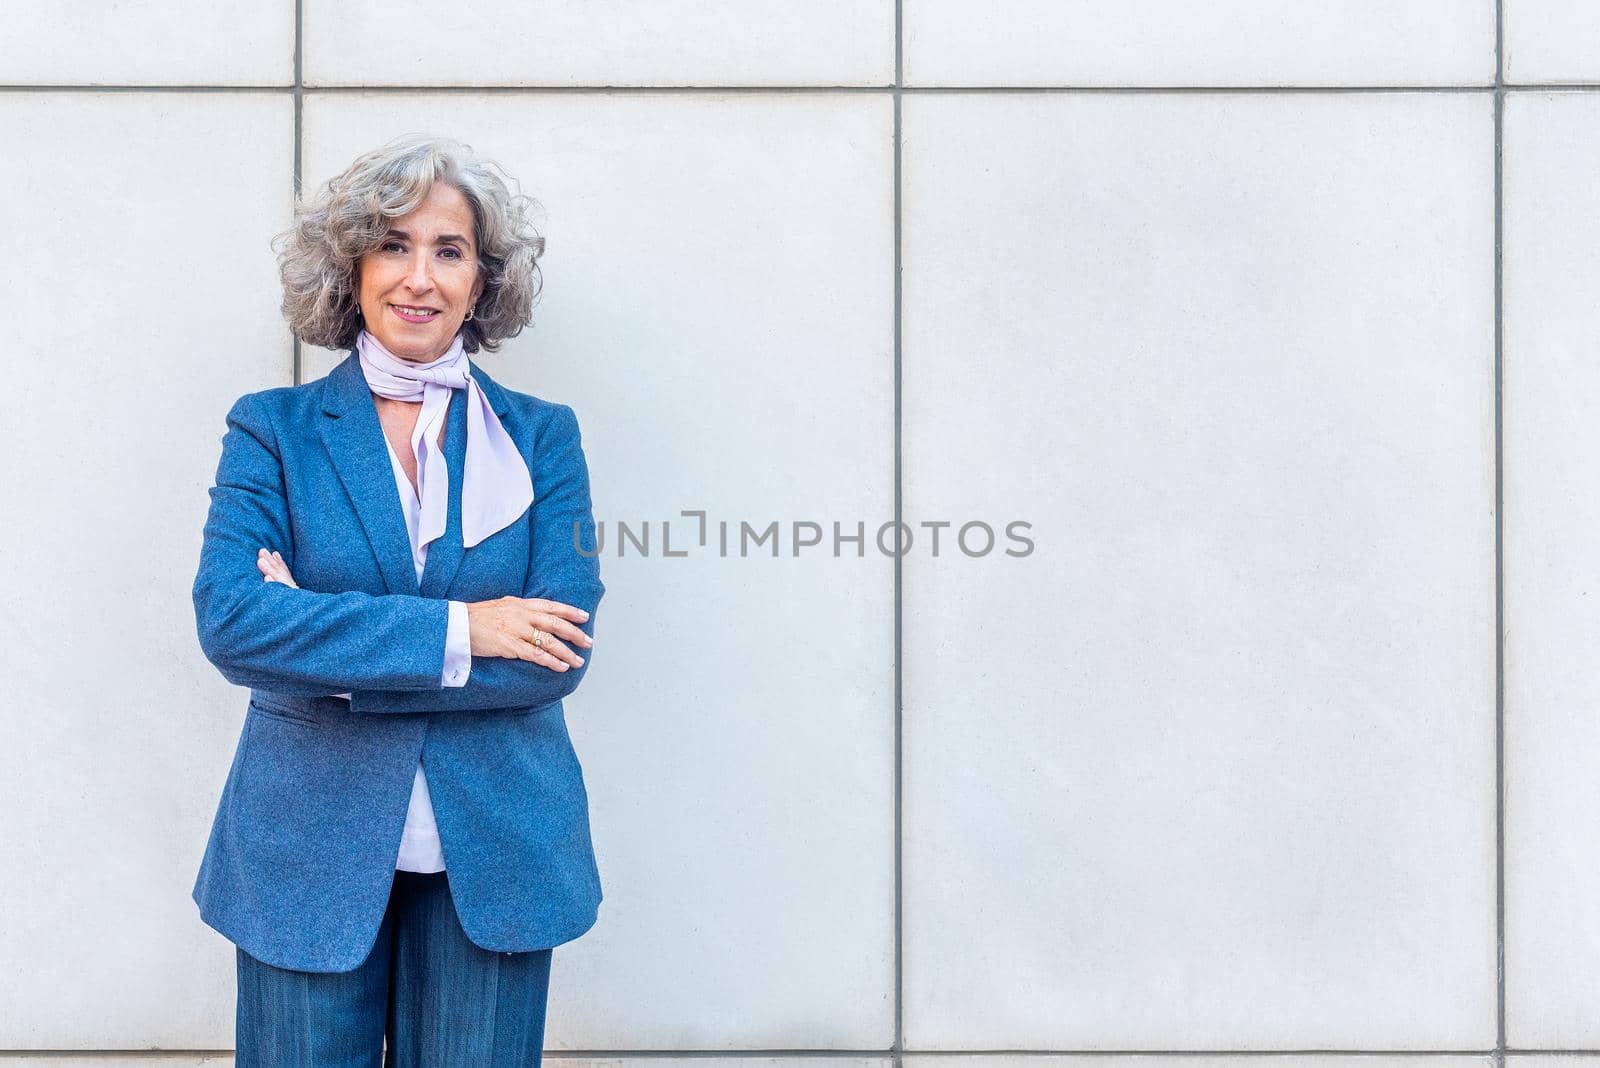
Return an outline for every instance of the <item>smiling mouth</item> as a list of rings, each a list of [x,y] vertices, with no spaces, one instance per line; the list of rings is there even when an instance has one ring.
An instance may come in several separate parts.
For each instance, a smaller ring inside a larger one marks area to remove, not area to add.
[[[391,309],[404,321],[411,323],[426,323],[437,317],[439,309],[390,304]]]

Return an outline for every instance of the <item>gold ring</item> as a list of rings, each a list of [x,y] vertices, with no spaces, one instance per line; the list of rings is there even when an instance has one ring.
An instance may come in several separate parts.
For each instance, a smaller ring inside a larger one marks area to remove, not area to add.
[[[542,636],[538,628],[533,628],[533,643],[536,648],[542,648]]]

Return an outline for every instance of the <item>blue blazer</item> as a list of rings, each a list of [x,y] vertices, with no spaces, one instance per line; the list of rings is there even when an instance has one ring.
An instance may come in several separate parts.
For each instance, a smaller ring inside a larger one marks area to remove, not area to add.
[[[256,958],[279,967],[318,972],[348,971],[367,958],[386,907],[419,754],[425,768],[456,910],[470,939],[486,949],[507,952],[546,948],[576,938],[594,924],[602,894],[592,845],[584,778],[568,734],[562,704],[594,662],[559,672],[528,661],[475,656],[465,687],[441,687],[449,600],[479,601],[509,595],[555,599],[587,610],[590,637],[602,592],[586,462],[573,409],[501,387],[474,362],[471,371],[531,468],[535,502],[520,519],[464,552],[460,500],[466,429],[466,390],[451,397],[445,447],[451,474],[447,530],[430,545],[420,588],[375,406],[354,350],[322,380],[243,395],[230,409],[192,592],[200,647],[228,681],[251,689],[247,713],[193,892],[203,920]],[[300,588],[264,581],[255,563],[260,547],[280,551]]]

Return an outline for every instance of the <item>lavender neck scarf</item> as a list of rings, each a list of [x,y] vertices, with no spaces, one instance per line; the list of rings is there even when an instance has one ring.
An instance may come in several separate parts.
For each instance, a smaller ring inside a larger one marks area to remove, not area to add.
[[[364,328],[357,338],[358,359],[370,390],[381,397],[405,401],[421,400],[422,407],[410,440],[418,463],[419,545],[425,545],[444,533],[447,520],[449,473],[443,449],[436,444],[448,408],[452,389],[467,389],[467,435],[462,490],[462,546],[468,549],[513,522],[532,504],[533,494],[529,468],[472,375],[459,332],[446,353],[426,365],[398,359]]]

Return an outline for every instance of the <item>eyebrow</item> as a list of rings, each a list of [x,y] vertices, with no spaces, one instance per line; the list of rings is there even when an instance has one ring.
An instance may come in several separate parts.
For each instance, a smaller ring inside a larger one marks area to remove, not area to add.
[[[462,235],[450,233],[451,234],[440,234],[438,240],[440,242],[454,242],[466,245],[467,241]],[[412,237],[405,231],[391,228],[387,232],[385,236],[395,236],[409,241]]]

